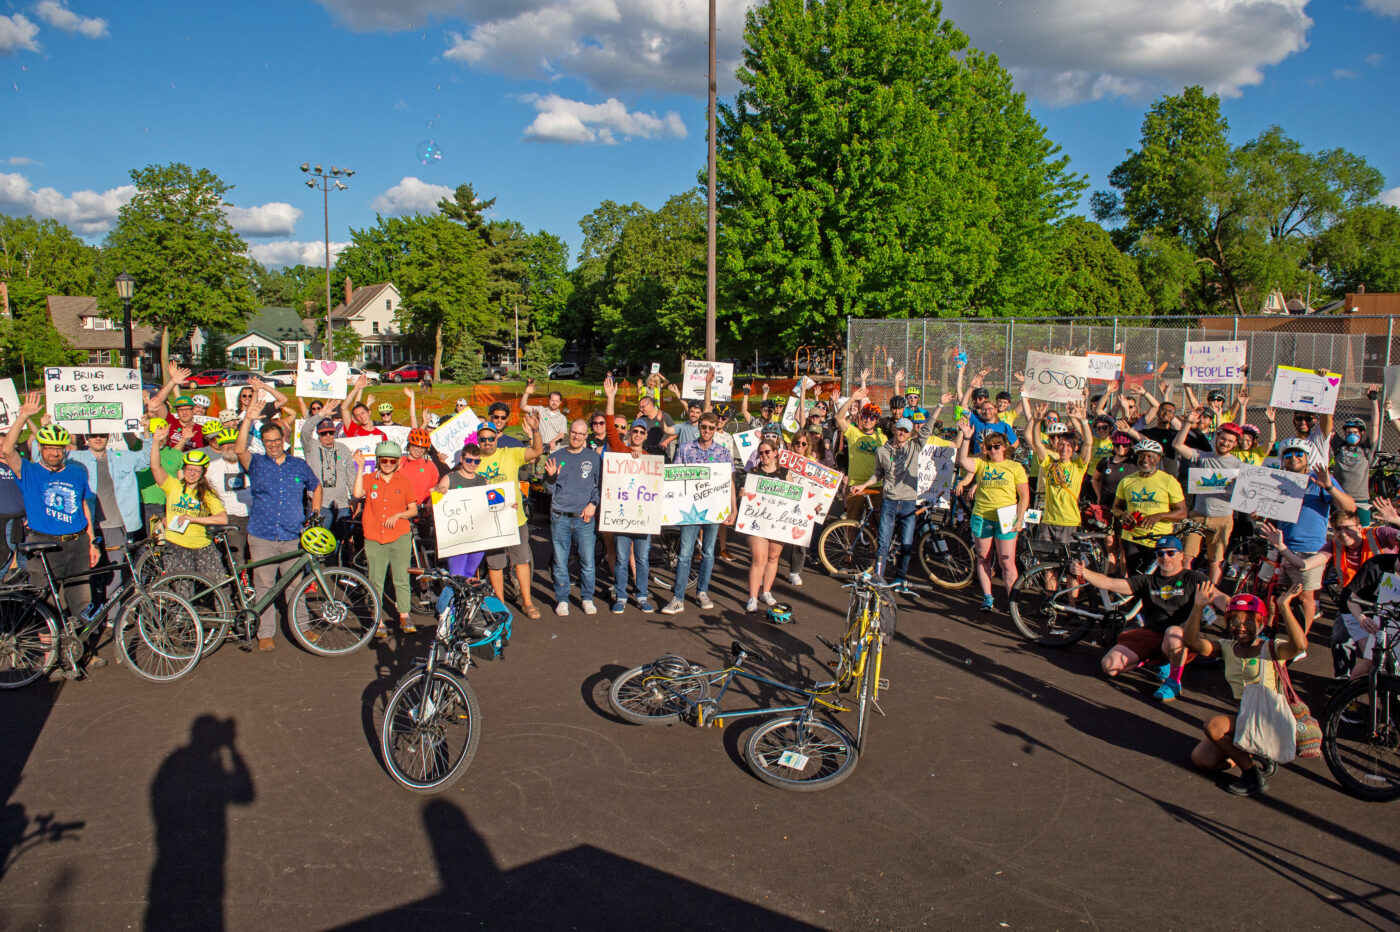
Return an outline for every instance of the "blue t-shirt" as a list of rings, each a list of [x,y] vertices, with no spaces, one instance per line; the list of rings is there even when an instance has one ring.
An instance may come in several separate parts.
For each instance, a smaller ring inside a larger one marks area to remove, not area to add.
[[[1017,443],[1017,436],[1014,428],[998,420],[991,423],[982,420],[976,413],[968,412],[969,421],[974,431],[970,444],[970,454],[975,455],[979,452],[983,434],[988,431],[1002,434],[1006,439],[1008,447]]]
[[[251,489],[251,503],[249,509],[248,534],[265,540],[289,541],[298,539],[305,519],[304,495],[320,487],[319,481],[304,459],[288,455],[280,466],[266,454],[252,454],[247,472]]]
[[[1330,512],[1331,497],[1329,492],[1310,481],[1305,493],[1298,520],[1292,523],[1278,522],[1285,544],[1296,553],[1303,554],[1317,553],[1325,545]]]
[[[77,533],[86,529],[88,523],[82,507],[84,500],[92,497],[86,467],[68,461],[59,471],[52,471],[40,463],[27,461],[23,464],[19,479],[27,521],[31,530],[37,533],[58,536]]]
[[[9,515],[16,515],[24,512],[23,496],[16,475],[7,465],[0,463],[0,514]]]

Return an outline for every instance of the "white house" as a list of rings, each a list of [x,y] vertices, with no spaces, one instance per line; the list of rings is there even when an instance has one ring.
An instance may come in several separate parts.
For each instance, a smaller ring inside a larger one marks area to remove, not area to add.
[[[374,363],[385,369],[400,365],[406,361],[406,354],[398,342],[403,335],[399,329],[396,317],[401,301],[400,293],[394,283],[381,283],[355,288],[348,276],[344,282],[345,300],[333,309],[331,315],[332,327],[336,329],[351,328],[360,336],[362,343],[358,364]]]
[[[235,338],[231,333],[226,355],[230,361],[256,369],[268,370],[283,367],[276,363],[295,362],[301,354],[309,354],[311,337],[295,309],[283,307],[265,307],[251,316],[243,333]],[[203,355],[203,345],[207,337],[203,330],[197,329],[191,337],[191,347],[195,360]]]

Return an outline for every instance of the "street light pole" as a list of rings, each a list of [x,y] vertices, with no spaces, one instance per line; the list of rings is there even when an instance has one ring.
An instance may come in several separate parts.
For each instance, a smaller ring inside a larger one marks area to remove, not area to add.
[[[134,368],[134,355],[133,336],[131,318],[131,302],[134,286],[134,280],[125,269],[115,279],[116,288],[123,305],[124,349],[124,361],[126,368]]]
[[[346,190],[348,186],[339,179],[343,176],[347,178],[356,174],[353,170],[332,165],[329,174],[322,170],[322,165],[318,163],[312,168],[310,163],[305,162],[299,167],[302,172],[311,176],[305,183],[308,187],[323,191],[326,308],[322,358],[328,361],[332,359],[331,344],[332,334],[330,269],[331,265],[329,246],[329,203],[328,198],[330,190]]]
[[[716,93],[717,54],[716,49],[717,22],[716,17],[716,0],[709,0],[708,52],[709,62],[708,84],[707,181],[707,264],[706,287],[705,340],[706,361],[715,362],[716,320]]]

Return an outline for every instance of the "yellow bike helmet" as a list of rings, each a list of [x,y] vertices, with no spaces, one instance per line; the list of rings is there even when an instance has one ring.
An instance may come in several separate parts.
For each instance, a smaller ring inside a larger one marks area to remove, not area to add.
[[[238,434],[237,430],[226,429],[222,429],[214,436],[213,441],[216,446],[221,446],[226,443],[236,442]]]
[[[36,438],[38,444],[52,446],[66,446],[70,444],[71,438],[69,431],[59,425],[50,425],[40,428]]]
[[[207,453],[201,450],[194,450],[184,454],[183,461],[183,465],[192,465],[206,469],[210,464],[210,458]]]
[[[337,544],[335,537],[329,530],[321,527],[311,527],[304,530],[300,536],[300,544],[303,550],[314,555],[325,556],[334,552]]]
[[[383,415],[392,414],[394,409],[392,404],[386,403],[382,403],[377,406],[378,414]]]

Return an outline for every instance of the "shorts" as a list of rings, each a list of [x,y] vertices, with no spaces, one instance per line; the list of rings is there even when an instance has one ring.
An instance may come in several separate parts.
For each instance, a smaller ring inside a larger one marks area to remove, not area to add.
[[[525,525],[518,529],[521,533],[521,541],[500,549],[489,551],[486,556],[485,561],[488,570],[503,570],[509,566],[531,565],[532,557]]]
[[[1010,541],[1015,540],[1017,534],[1014,530],[1004,533],[1000,531],[1000,522],[996,517],[988,518],[973,514],[970,520],[970,529],[973,537],[980,540],[990,538],[1000,541]]]
[[[1077,526],[1065,526],[1040,523],[1033,535],[1036,540],[1056,542],[1064,544],[1070,544],[1075,542],[1075,536],[1081,529]]]
[[[1138,657],[1141,662],[1149,664],[1161,664],[1168,663],[1170,659],[1162,652],[1161,647],[1164,637],[1162,633],[1144,627],[1125,630],[1119,634],[1115,646],[1121,646]],[[1189,649],[1185,656],[1185,662],[1189,663],[1195,656]]]
[[[1207,529],[1201,533],[1188,535],[1184,544],[1186,558],[1191,559],[1201,553],[1203,543],[1207,560],[1212,563],[1221,562],[1224,557],[1234,524],[1234,515],[1208,516],[1192,513],[1191,520],[1204,524]]]
[[[1304,570],[1296,569],[1286,562],[1282,562],[1279,571],[1279,585],[1284,588],[1289,587],[1294,584],[1301,584],[1304,592],[1316,591],[1322,588],[1323,579],[1327,564]],[[1296,552],[1297,557],[1307,559],[1315,554]]]

